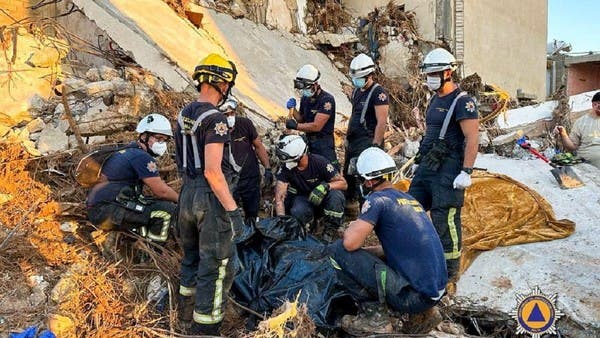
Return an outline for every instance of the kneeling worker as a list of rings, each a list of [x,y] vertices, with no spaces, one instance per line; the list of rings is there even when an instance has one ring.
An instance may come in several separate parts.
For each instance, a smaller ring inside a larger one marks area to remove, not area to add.
[[[323,216],[324,230],[323,239],[329,242],[337,237],[337,230],[342,224],[345,199],[343,192],[347,187],[346,181],[339,173],[332,163],[320,155],[307,154],[307,145],[300,135],[287,135],[280,140],[277,146],[276,154],[282,163],[276,176],[277,180],[275,195],[275,201],[276,215],[291,215],[297,218],[302,226],[314,220],[315,215]]]
[[[343,239],[332,244],[330,249],[343,274],[351,278],[381,303],[398,312],[420,315],[410,317],[408,324],[414,327],[404,327],[408,333],[426,332],[432,329],[441,321],[441,317],[434,307],[444,294],[447,281],[447,274],[443,249],[438,235],[431,221],[420,204],[409,195],[394,189],[390,180],[396,169],[394,160],[382,150],[372,146],[361,153],[357,161],[357,171],[363,181],[360,187],[366,199],[358,219],[350,223],[344,234]],[[383,313],[379,310],[377,320],[360,316],[344,317],[342,328],[352,331],[390,333],[392,328],[389,319],[382,320]],[[387,263],[361,248],[368,236],[374,230],[381,244]],[[415,325],[421,316],[427,319]]]

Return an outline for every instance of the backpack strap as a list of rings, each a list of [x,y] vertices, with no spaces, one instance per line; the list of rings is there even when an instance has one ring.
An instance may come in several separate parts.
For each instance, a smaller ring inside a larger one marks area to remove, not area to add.
[[[192,144],[192,148],[194,159],[194,166],[197,170],[201,168],[201,163],[198,146],[197,139],[195,136],[195,133],[197,129],[201,124],[203,120],[209,116],[213,115],[217,113],[223,113],[216,109],[210,109],[201,114],[194,122],[191,128],[187,128],[185,125],[183,115],[181,110],[178,114],[177,119],[178,124],[179,124],[182,136],[183,154],[183,169],[187,168],[187,140],[189,136]],[[230,150],[230,158],[232,156]]]
[[[456,97],[449,108],[440,131],[439,139],[442,140],[444,139],[446,133],[451,119],[456,105],[458,100],[462,97],[467,95],[467,92],[463,91],[462,90]]]
[[[360,124],[363,125],[364,128],[367,129],[366,122],[365,118],[366,112],[368,108],[371,97],[374,91],[380,85],[377,83],[375,83],[370,90],[366,99],[361,113],[360,120]]]

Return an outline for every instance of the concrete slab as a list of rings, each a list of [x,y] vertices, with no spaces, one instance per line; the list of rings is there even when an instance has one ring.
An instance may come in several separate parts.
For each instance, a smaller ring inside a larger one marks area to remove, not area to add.
[[[580,188],[565,190],[560,190],[549,171],[550,167],[539,160],[519,160],[503,158],[489,154],[483,155],[479,154],[475,166],[486,168],[490,171],[505,174],[525,184],[539,193],[552,205],[558,219],[566,218],[576,222],[576,232],[568,238],[559,240],[498,248],[481,254],[462,276],[458,284],[457,296],[466,297],[480,305],[508,312],[516,308],[516,293],[528,293],[537,285],[546,294],[558,294],[557,307],[577,322],[600,328],[600,236],[600,229],[598,225],[600,217],[600,170],[587,164],[581,164],[574,167],[574,171],[579,175],[586,185]]]

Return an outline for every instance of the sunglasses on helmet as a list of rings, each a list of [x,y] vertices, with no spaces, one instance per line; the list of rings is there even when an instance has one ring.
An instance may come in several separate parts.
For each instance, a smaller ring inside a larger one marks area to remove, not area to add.
[[[311,87],[314,83],[315,82],[304,79],[294,79],[294,88],[297,89],[306,89]]]

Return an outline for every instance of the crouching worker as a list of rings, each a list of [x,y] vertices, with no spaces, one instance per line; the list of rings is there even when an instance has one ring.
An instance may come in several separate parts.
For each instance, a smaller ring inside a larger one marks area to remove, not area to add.
[[[442,320],[439,312],[435,306],[444,294],[447,281],[447,274],[443,249],[435,228],[419,203],[409,195],[394,189],[390,180],[396,168],[394,160],[382,150],[372,146],[361,153],[357,161],[357,170],[362,182],[360,187],[366,199],[358,219],[350,223],[344,234],[343,239],[332,244],[329,249],[341,272],[360,285],[375,299],[379,300],[377,309],[370,312],[366,311],[356,316],[345,316],[342,321],[342,327],[351,333],[391,333],[392,326],[386,311],[388,307],[395,311],[410,314],[409,319],[403,328],[409,333],[424,333],[434,328]],[[381,243],[381,247],[369,247],[371,253],[361,247],[373,229]],[[380,254],[382,248],[386,264],[373,254]]]
[[[167,152],[167,143],[173,136],[170,124],[166,117],[159,114],[150,114],[142,119],[138,124],[136,130],[139,135],[137,140],[111,155],[102,166],[101,177],[98,183],[92,187],[87,197],[88,218],[94,225],[103,230],[117,230],[132,231],[153,241],[164,242],[168,239],[172,216],[176,209],[178,194],[160,178],[156,159]],[[142,189],[145,184],[152,191],[153,197],[143,196]]]
[[[320,155],[312,154],[307,154],[307,144],[300,135],[287,135],[278,142],[276,152],[277,156],[282,163],[276,176],[277,180],[275,196],[276,216],[289,215],[296,217],[303,226],[314,221],[316,216],[323,216],[323,223],[324,227],[322,239],[329,243],[338,237],[337,232],[342,223],[345,200],[343,192],[347,187],[346,181],[339,173],[332,163]]]

